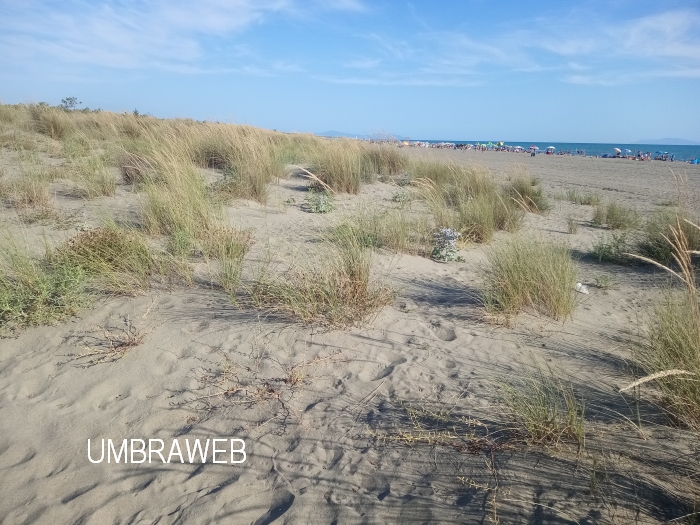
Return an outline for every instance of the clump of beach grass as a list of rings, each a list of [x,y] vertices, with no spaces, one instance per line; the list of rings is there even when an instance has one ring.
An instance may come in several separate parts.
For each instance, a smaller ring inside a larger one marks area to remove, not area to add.
[[[356,140],[344,139],[329,139],[319,141],[314,147],[309,160],[311,166],[310,170],[325,184],[333,191],[354,194],[359,193],[361,184],[374,182],[378,171],[375,163],[370,160],[367,150],[367,145]]]
[[[371,276],[372,252],[365,245],[355,230],[349,228],[337,233],[334,242],[326,242],[313,260],[317,262],[294,267],[279,275],[273,275],[268,271],[262,271],[251,288],[251,296],[256,306],[271,311],[286,314],[305,323],[335,326],[346,326],[360,323],[393,300],[394,294],[391,288]]]
[[[359,211],[335,228],[330,236],[332,240],[339,239],[342,244],[348,235],[354,236],[361,245],[368,248],[384,248],[399,253],[426,256],[431,253],[433,245],[432,233],[434,229],[430,217],[425,214],[410,215],[402,209],[391,210],[367,207],[362,207]]]
[[[214,186],[215,192],[226,200],[238,198],[255,200],[266,204],[268,197],[267,185],[283,176],[284,165],[271,132],[247,126],[239,126],[207,124],[187,133],[186,146],[193,161],[197,167],[221,170],[224,179]]]
[[[7,201],[11,205],[18,208],[49,208],[51,201],[51,196],[49,186],[50,178],[46,170],[40,167],[23,169],[22,168],[21,173],[11,178],[0,180],[0,197]]]
[[[610,229],[623,229],[625,230],[637,228],[640,224],[640,218],[638,212],[630,208],[621,205],[613,201],[604,206],[602,205],[596,205],[593,212],[592,223],[597,226],[606,226]]]
[[[590,192],[581,193],[576,189],[568,189],[566,192],[566,199],[575,204],[584,205],[597,205],[601,203],[601,198],[598,193]]]
[[[628,232],[623,231],[621,232],[613,232],[609,235],[603,235],[593,244],[591,254],[601,262],[610,262],[618,264],[629,264],[633,261],[628,254],[631,248],[631,244]]]
[[[67,172],[69,178],[77,184],[77,194],[81,197],[87,199],[91,199],[102,196],[114,196],[116,192],[116,180],[107,163],[104,157],[97,156],[77,160],[75,163]]]
[[[506,408],[508,417],[515,423],[517,429],[527,436],[529,442],[543,445],[556,446],[565,441],[572,441],[582,448],[585,444],[585,401],[576,394],[571,384],[562,380],[549,366],[542,366],[536,363],[515,374],[497,381],[498,392],[500,400]]]
[[[219,286],[225,291],[234,294],[240,285],[244,259],[253,243],[251,231],[228,227],[218,227],[204,233],[199,243],[204,257],[214,260],[218,265],[217,277]]]
[[[37,132],[45,135],[55,140],[61,140],[67,137],[74,129],[74,124],[65,111],[60,109],[51,107],[45,104],[33,104],[28,107],[32,129]]]
[[[665,264],[669,263],[673,257],[673,245],[667,241],[673,236],[673,228],[681,228],[689,249],[695,251],[700,250],[700,231],[693,227],[691,223],[698,223],[697,219],[692,218],[685,210],[681,209],[676,212],[662,211],[655,213],[647,220],[642,229],[642,235],[635,246],[639,254],[658,262]]]
[[[424,198],[434,217],[437,227],[456,229],[465,240],[479,243],[488,242],[497,230],[516,231],[520,227],[524,214],[522,209],[511,199],[500,191],[487,172],[473,168],[468,168],[452,165],[445,165],[442,169],[427,173],[432,178],[421,178],[413,180],[418,192]]]
[[[149,245],[145,237],[137,230],[112,225],[80,232],[63,245],[53,251],[50,257],[55,264],[79,268],[91,277],[93,286],[98,292],[130,295],[149,288],[151,279],[156,276],[173,276],[176,270],[182,270],[157,254]]]
[[[635,257],[664,269],[683,284],[683,292],[667,291],[662,299],[654,308],[648,321],[646,340],[636,351],[636,358],[648,375],[628,386],[625,390],[647,383],[655,385],[659,388],[670,410],[679,421],[695,429],[700,429],[700,298],[692,256],[700,254],[698,250],[692,250],[685,232],[686,228],[678,217],[675,226],[671,226],[669,235],[666,239],[672,250],[672,259],[676,267],[672,269],[646,257]],[[700,233],[700,226],[683,219],[696,233]]]
[[[483,293],[483,300],[488,310],[494,314],[502,314],[508,319],[524,309],[529,308],[558,320],[564,320],[572,315],[575,305],[575,289],[577,271],[568,247],[564,244],[546,242],[540,239],[515,236],[488,250]]]
[[[525,210],[536,213],[541,213],[550,209],[551,207],[539,184],[537,179],[528,175],[521,175],[510,179],[506,187],[506,191],[507,195],[521,206]]]

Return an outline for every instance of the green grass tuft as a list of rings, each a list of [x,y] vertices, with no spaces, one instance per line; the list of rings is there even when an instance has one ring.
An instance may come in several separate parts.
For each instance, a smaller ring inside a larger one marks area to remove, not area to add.
[[[527,307],[558,320],[563,320],[571,316],[575,306],[575,289],[577,271],[567,246],[563,244],[553,244],[537,239],[516,236],[490,249],[487,253],[487,263],[483,295],[485,304],[490,312],[504,315],[508,319]]]

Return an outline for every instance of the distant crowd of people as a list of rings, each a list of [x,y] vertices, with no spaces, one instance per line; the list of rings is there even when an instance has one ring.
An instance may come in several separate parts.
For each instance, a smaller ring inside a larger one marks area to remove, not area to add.
[[[539,154],[551,155],[586,156],[586,151],[582,149],[570,150],[560,150],[555,153],[553,146],[543,151],[535,146],[526,149],[521,146],[513,146],[507,145],[502,142],[482,144],[478,143],[474,144],[464,143],[440,142],[385,140],[371,139],[367,142],[376,143],[386,143],[402,147],[416,147],[442,149],[509,152],[514,153],[528,153],[532,156]],[[676,161],[675,155],[659,151],[652,157],[651,152],[644,152],[640,150],[634,153],[629,150],[622,151],[615,148],[615,153],[611,154],[603,153],[600,158],[623,158],[641,161],[659,160],[672,162]],[[700,160],[693,158],[689,163],[699,164]]]

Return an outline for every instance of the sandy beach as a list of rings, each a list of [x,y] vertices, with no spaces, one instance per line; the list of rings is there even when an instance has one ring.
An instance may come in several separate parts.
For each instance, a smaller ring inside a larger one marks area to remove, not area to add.
[[[484,167],[499,184],[523,168],[538,181],[552,207],[544,213],[526,213],[520,234],[568,244],[586,294],[577,294],[574,315],[563,323],[527,309],[509,323],[493,321],[480,300],[488,251],[514,234],[499,230],[489,244],[463,243],[457,252],[463,262],[444,262],[381,248],[373,250],[373,273],[397,292],[391,303],[355,326],[337,328],[298,322],[281,313],[238,303],[210,279],[211,262],[192,256],[193,284],[158,285],[140,293],[102,295],[65,321],[16,329],[0,338],[0,522],[4,523],[158,524],[381,523],[664,523],[684,515],[698,496],[697,433],[670,423],[653,389],[619,393],[637,377],[632,369],[632,351],[651,307],[671,280],[655,266],[601,263],[591,255],[592,245],[611,232],[591,223],[593,207],[567,201],[566,190],[598,193],[603,203],[614,200],[647,218],[678,198],[674,174],[686,180],[683,196],[692,212],[700,213],[700,166],[674,163],[485,152],[401,148],[404,156]],[[229,223],[251,231],[254,243],[245,257],[242,283],[250,282],[263,261],[278,269],[312,261],[322,234],[368,206],[417,214],[426,212],[420,199],[401,204],[394,196],[405,189],[390,179],[362,185],[358,195],[337,192],[331,214],[306,213],[302,207],[310,181],[297,164],[287,164],[285,175],[269,186],[267,204],[239,198],[224,207]],[[497,385],[518,378],[533,361],[553,370],[585,400],[585,447],[564,440],[556,445],[539,445],[517,436],[497,394]],[[1,229],[40,255],[44,238],[53,246],[100,225],[105,212],[120,217],[136,216],[144,196],[112,165],[115,195],[77,198],[72,183],[61,175],[50,181],[50,217],[28,222],[27,211],[7,201],[0,213]],[[21,176],[27,159],[7,139],[0,153],[4,181]],[[37,166],[71,166],[64,150],[49,141],[34,153]],[[208,461],[190,460],[187,449],[197,439],[210,446]],[[102,444],[110,438],[115,446],[128,445],[118,463],[109,448],[99,463]],[[222,169],[198,168],[204,181],[220,180]],[[119,349],[125,333],[138,341],[130,348]],[[567,233],[569,220],[576,222],[576,233]],[[214,464],[213,447],[223,450]]]

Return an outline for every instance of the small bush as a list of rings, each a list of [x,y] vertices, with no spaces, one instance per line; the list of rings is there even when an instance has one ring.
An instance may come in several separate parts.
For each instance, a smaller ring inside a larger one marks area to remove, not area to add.
[[[485,269],[485,286],[483,292],[484,302],[491,312],[504,314],[507,319],[527,307],[556,319],[565,319],[571,316],[575,306],[575,289],[577,270],[571,258],[569,248],[562,244],[550,244],[541,240],[516,236],[493,248],[487,252],[487,265]]]
[[[535,213],[541,213],[551,208],[542,190],[538,185],[538,181],[534,178],[529,176],[522,176],[511,179],[506,188],[507,195],[525,209]]]
[[[0,331],[14,330],[26,326],[46,324],[62,320],[75,314],[86,304],[88,297],[86,291],[87,273],[79,267],[68,264],[55,264],[45,259],[37,259],[31,256],[11,239],[3,239],[3,248],[0,252]]]
[[[152,276],[169,274],[168,265],[156,257],[141,234],[133,230],[114,228],[98,228],[78,233],[51,255],[56,263],[82,268],[85,273],[95,278],[100,291],[130,294],[149,287],[149,282]]]
[[[332,194],[326,191],[317,191],[311,187],[304,202],[301,206],[302,209],[310,213],[329,213],[335,209],[333,202]]]
[[[457,245],[457,241],[461,235],[457,231],[447,228],[442,228],[434,233],[434,243],[435,245],[431,253],[431,258],[438,261],[445,262],[453,261],[464,262],[463,258],[457,255],[458,250]]]
[[[615,284],[615,280],[611,275],[607,274],[601,274],[594,277],[594,284],[597,288],[605,290],[612,288]]]

